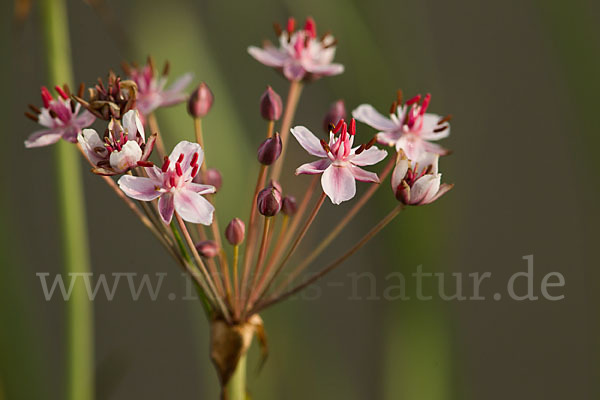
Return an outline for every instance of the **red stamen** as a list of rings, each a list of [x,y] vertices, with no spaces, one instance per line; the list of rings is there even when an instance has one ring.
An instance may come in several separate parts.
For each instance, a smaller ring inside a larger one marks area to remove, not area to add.
[[[406,101],[406,105],[409,106],[415,103],[416,103],[420,102],[421,98],[421,95],[419,94],[410,99]]]
[[[448,127],[448,125],[444,125],[444,126],[437,127],[437,128],[433,130],[433,132],[438,133],[443,131],[447,129]]]
[[[423,115],[427,109],[429,105],[431,97],[432,96],[428,93],[425,97],[421,106],[420,114]]]
[[[177,163],[182,163],[182,162],[184,158],[184,154],[182,154],[184,153],[180,154],[179,159],[178,157]]]
[[[137,164],[138,166],[143,167],[152,167],[155,165],[152,162],[148,161],[138,161]]]
[[[316,24],[313,18],[312,17],[308,17],[305,23],[305,28],[304,26],[305,31],[307,31],[311,38],[316,38],[317,35],[316,30]]]
[[[53,99],[52,95],[50,93],[47,88],[43,86],[42,88],[41,86],[41,95],[44,105],[45,108],[48,108],[50,104],[50,103]]]
[[[399,103],[398,104],[395,100],[390,107],[389,113],[392,114],[396,114],[398,105]]]
[[[193,167],[197,165],[197,162],[199,158],[199,154],[195,152],[190,163],[190,166]]]
[[[176,172],[178,176],[182,176],[183,174],[182,168],[180,162],[177,162],[176,165]]]
[[[334,134],[337,134],[340,130],[342,126],[345,122],[344,123],[344,119],[340,119],[335,127],[333,131]]]
[[[397,92],[397,98],[396,100],[398,105],[402,105],[403,95],[403,93],[401,89],[398,89]]]
[[[175,177],[174,175],[171,175],[169,179],[170,186],[172,187],[176,186],[176,182]]]
[[[164,174],[167,170],[170,164],[170,161],[168,157],[166,155],[164,158],[164,161],[161,169]]]
[[[290,17],[287,22],[287,31],[290,36],[294,31],[295,29],[295,19],[292,17]]]
[[[446,122],[448,122],[452,119],[452,115],[450,114],[446,116],[439,120],[437,124],[440,125]]]
[[[351,120],[349,132],[350,132],[350,135],[354,136],[356,133],[356,123],[354,118],[351,119]]]
[[[57,85],[56,84],[55,89],[64,100],[70,99],[66,92],[59,86]]]
[[[282,29],[280,24],[276,22],[274,23],[273,24],[273,28],[275,32],[277,37],[281,36],[282,32]]]
[[[194,165],[192,171],[192,178],[196,176],[198,172],[199,168],[199,166],[198,165]]]

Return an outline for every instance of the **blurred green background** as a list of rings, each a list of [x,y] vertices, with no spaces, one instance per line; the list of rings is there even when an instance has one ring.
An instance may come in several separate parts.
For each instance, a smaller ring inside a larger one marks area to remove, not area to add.
[[[268,83],[285,98],[288,85],[278,74],[254,61],[246,52],[247,46],[273,37],[271,22],[313,15],[321,32],[331,29],[339,41],[336,60],[346,66],[345,74],[307,85],[295,121],[318,131],[329,104],[342,97],[350,110],[365,101],[385,111],[400,87],[407,95],[432,92],[431,112],[454,115],[451,137],[442,143],[456,152],[440,162],[446,181],[457,183],[454,191],[432,206],[409,210],[347,264],[325,280],[345,282],[337,289],[321,282],[319,296],[292,300],[263,312],[272,355],[259,375],[257,349],[251,349],[249,389],[255,399],[376,399],[441,400],[598,398],[598,284],[597,261],[599,181],[595,173],[596,149],[599,142],[597,100],[600,89],[600,4],[587,1],[369,1],[158,1],[68,1],[75,79],[89,84],[125,59],[143,62],[147,54],[172,63],[172,77],[193,70],[196,82],[207,81],[216,96],[215,107],[204,123],[209,164],[221,169],[226,183],[218,199],[221,224],[235,216],[246,218],[249,206],[238,199],[249,198],[256,175],[255,148],[264,136],[265,124],[258,114],[258,99]],[[63,300],[45,301],[35,272],[61,272],[51,149],[24,150],[23,141],[36,127],[21,115],[28,103],[39,104],[39,86],[47,84],[38,8],[34,0],[29,18],[16,23],[12,1],[1,2],[2,98],[0,102],[5,152],[1,159],[0,240],[0,399],[64,399]],[[144,296],[137,302],[121,289],[113,301],[95,301],[97,389],[98,399],[217,398],[217,378],[208,360],[207,325],[198,303],[160,297],[154,303]],[[182,293],[185,284],[171,259],[94,175],[85,174],[93,269],[97,272],[168,272],[161,293]],[[349,273],[367,271],[374,273],[379,296],[386,286],[386,275],[398,270],[408,275],[419,265],[426,271],[453,273],[492,272],[484,301],[390,301],[370,299],[368,283],[360,283],[361,300],[352,300]],[[536,287],[545,273],[557,271],[565,275],[564,301],[494,301],[490,294],[504,291],[509,276],[526,268],[522,256],[534,254]],[[337,245],[354,241],[395,203],[386,183],[372,204],[344,234]],[[182,105],[157,113],[168,146],[193,135],[192,124]],[[309,158],[293,143],[282,184],[299,195],[309,178],[292,176],[293,167]],[[326,205],[307,246],[349,207]],[[359,126],[364,139],[373,134],[369,127]]]

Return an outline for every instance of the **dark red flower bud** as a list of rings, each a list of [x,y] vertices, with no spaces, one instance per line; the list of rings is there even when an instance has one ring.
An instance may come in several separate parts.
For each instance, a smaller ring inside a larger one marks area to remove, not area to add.
[[[260,109],[261,115],[265,120],[272,121],[276,121],[280,119],[282,112],[282,100],[280,96],[269,86],[261,97],[260,104]]]
[[[258,160],[261,164],[266,165],[271,165],[278,159],[281,154],[282,148],[282,142],[280,136],[277,131],[274,136],[265,140],[258,148]]]
[[[212,258],[219,254],[219,248],[216,243],[215,241],[210,240],[206,240],[200,242],[196,244],[196,248],[198,252],[202,257],[207,258]]]
[[[214,101],[214,97],[209,87],[203,82],[194,90],[188,101],[188,112],[194,117],[198,118],[202,118],[207,115],[210,110],[212,106]]]
[[[242,243],[244,239],[245,233],[245,225],[243,221],[238,218],[234,218],[227,226],[225,232],[225,236],[228,241],[233,245],[238,245]]]
[[[291,216],[295,214],[297,210],[297,206],[296,199],[292,196],[285,196],[283,199],[282,208],[282,212],[286,215]]]
[[[338,122],[342,119],[346,119],[347,115],[345,104],[343,100],[339,100],[332,104],[328,112],[324,117],[323,124],[324,130],[328,133],[330,129],[329,128],[330,124],[336,126]]]
[[[273,187],[267,187],[261,191],[258,195],[257,200],[258,211],[263,215],[269,217],[274,216],[281,210],[282,204],[282,197],[280,191]]]
[[[275,188],[277,190],[281,193],[283,193],[282,187],[280,183],[278,181],[271,179],[267,187]]]
[[[217,192],[221,188],[222,184],[222,178],[221,174],[218,169],[214,168],[209,168],[206,172],[206,181],[205,183],[202,174],[203,173],[199,173],[194,177],[193,182],[196,183],[205,184],[214,186]]]

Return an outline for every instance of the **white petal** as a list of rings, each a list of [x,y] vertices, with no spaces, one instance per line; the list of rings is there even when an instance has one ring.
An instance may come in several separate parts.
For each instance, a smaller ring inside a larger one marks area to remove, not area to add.
[[[305,65],[304,68],[309,72],[315,75],[322,76],[329,76],[336,75],[340,74],[344,72],[344,66],[341,64],[335,64],[337,63],[322,65],[316,65],[311,63]]]
[[[376,173],[364,170],[362,168],[352,165],[350,167],[350,171],[351,171],[355,179],[360,181],[365,182],[379,183],[380,181]]]
[[[212,223],[214,210],[214,206],[199,194],[189,190],[182,189],[175,192],[174,197],[175,208],[178,214],[186,221],[194,223],[199,223],[205,225],[209,225]]]
[[[360,166],[373,165],[381,161],[387,156],[387,151],[379,149],[375,147],[372,147],[351,158],[350,161],[352,164]]]
[[[143,125],[141,120],[139,116],[139,112],[136,110],[131,110],[126,113],[122,116],[123,128],[127,131],[128,139],[131,140],[135,140],[138,132],[145,142],[145,134]]]
[[[165,193],[160,197],[158,207],[159,205],[159,211],[161,218],[166,224],[170,224],[174,213],[175,208],[174,201],[174,197],[172,193]]]
[[[441,178],[441,174],[427,174],[420,178],[415,182],[411,188],[410,197],[410,203],[417,205],[423,204],[427,204],[427,200],[433,198],[438,191],[440,186]]]
[[[63,133],[63,129],[59,128],[54,129],[46,129],[37,131],[31,134],[25,142],[26,148],[30,148],[39,147],[50,145],[56,143],[61,138]]]
[[[361,105],[352,112],[353,117],[357,120],[362,122],[378,130],[383,131],[394,131],[400,128],[399,126],[394,123],[391,119],[387,118],[374,109],[375,108],[367,104]]]
[[[325,169],[326,169],[331,165],[331,161],[328,159],[323,159],[312,162],[304,164],[297,168],[295,172],[296,175],[303,174],[307,174],[311,175],[323,173]]]
[[[216,192],[216,188],[214,186],[210,185],[198,184],[193,182],[189,182],[185,184],[185,189],[189,190],[202,195],[207,194],[211,194]]]
[[[326,169],[322,176],[321,181],[323,190],[329,197],[333,204],[339,204],[344,201],[352,199],[356,193],[356,185],[354,176],[347,167],[343,167],[332,165]]]
[[[406,158],[402,159],[402,158],[397,161],[395,168],[392,173],[391,179],[391,183],[392,189],[395,193],[402,180],[405,178],[409,167],[409,162]]]
[[[138,162],[142,156],[142,151],[140,147],[137,142],[133,141],[129,141],[124,145],[120,151],[113,151],[110,155],[110,163],[113,169],[120,172],[126,171],[127,169],[136,167]]]
[[[327,157],[327,155],[321,144],[319,140],[310,130],[303,126],[297,126],[293,128],[292,127],[291,132],[296,139],[303,148],[310,154],[319,157]]]
[[[88,159],[92,164],[97,165],[98,161],[105,160],[108,156],[108,151],[104,145],[104,142],[100,138],[97,132],[93,129],[85,129],[78,135],[77,139],[84,153]]]
[[[273,48],[269,49],[264,49],[253,46],[248,47],[248,53],[258,61],[263,64],[272,67],[283,67],[283,63],[287,56],[279,53],[275,50],[275,52]]]
[[[421,135],[423,139],[431,141],[436,141],[448,137],[450,134],[450,127],[449,123],[445,123],[440,126],[439,127],[437,123],[443,118],[440,115],[427,113],[423,117],[423,125],[421,131]],[[445,125],[449,127],[443,131],[437,132],[433,131],[438,128]]]
[[[184,157],[181,163],[182,168],[188,168],[194,153],[199,153],[199,157],[197,162],[200,166],[203,161],[203,151],[199,144],[186,141],[180,141],[175,147],[171,153],[169,157],[171,164],[171,168],[175,168],[173,167],[182,153]]]
[[[155,199],[161,195],[160,189],[155,181],[149,178],[141,177],[137,177],[129,175],[124,175],[118,180],[118,184],[122,191],[128,196],[137,200],[146,201],[150,201]]]

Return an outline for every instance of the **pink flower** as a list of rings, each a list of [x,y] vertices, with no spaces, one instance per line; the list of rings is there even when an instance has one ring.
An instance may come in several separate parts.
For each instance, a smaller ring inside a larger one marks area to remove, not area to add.
[[[339,204],[354,197],[356,192],[356,180],[367,182],[379,183],[379,177],[374,173],[363,170],[361,166],[376,164],[387,156],[387,152],[368,145],[363,145],[352,148],[355,134],[355,123],[352,119],[349,132],[345,121],[341,119],[334,130],[330,132],[329,144],[319,139],[304,126],[298,126],[290,130],[302,147],[311,154],[322,159],[301,166],[296,170],[296,174],[318,174],[323,173],[321,180],[323,190],[334,204]],[[339,136],[335,135],[340,132]]]
[[[126,195],[140,201],[151,201],[159,197],[158,207],[163,222],[170,224],[175,210],[185,221],[207,225],[212,223],[214,208],[212,204],[200,195],[214,193],[216,189],[212,186],[195,183],[191,181],[196,176],[203,161],[203,151],[197,143],[181,141],[174,149],[161,168],[154,166],[145,168],[148,177],[138,177],[124,174],[117,183]]]
[[[192,79],[192,73],[185,74],[174,82],[169,88],[164,89],[167,82],[168,68],[168,64],[166,64],[163,73],[159,74],[155,69],[152,61],[149,57],[148,63],[140,68],[133,68],[129,66],[125,66],[125,71],[129,78],[137,84],[137,101],[136,106],[142,115],[146,116],[158,108],[174,105],[188,100],[188,95],[182,92],[190,83]]]
[[[363,104],[353,111],[353,117],[362,122],[380,131],[377,135],[377,139],[380,144],[391,146],[395,146],[396,150],[402,149],[410,159],[417,159],[422,153],[427,152],[443,155],[449,154],[447,150],[438,145],[430,142],[440,140],[450,135],[449,117],[443,118],[436,114],[426,113],[432,95],[427,94],[420,104],[421,94],[409,100],[403,106],[401,100],[394,102],[390,111],[390,118],[386,118],[374,109],[371,105]]]
[[[91,125],[95,119],[94,115],[85,110],[79,113],[81,105],[70,98],[66,91],[59,86],[55,87],[60,96],[54,99],[46,87],[41,87],[41,93],[44,107],[40,109],[30,106],[36,115],[25,113],[30,117],[46,128],[35,132],[25,141],[25,146],[29,148],[45,146],[56,143],[61,138],[70,142],[75,143],[78,135],[82,129]]]
[[[95,167],[92,171],[100,175],[115,175],[123,173],[138,166],[138,163],[147,161],[152,151],[156,138],[156,134],[152,135],[146,143],[144,129],[137,110],[130,110],[122,117],[122,123],[114,119],[110,120],[107,133],[103,141],[94,129],[85,129],[79,134],[77,139],[84,153],[88,159]]]
[[[276,30],[279,40],[278,48],[269,43],[265,43],[262,48],[251,46],[248,49],[249,54],[263,64],[278,69],[289,81],[314,80],[321,77],[341,74],[344,70],[344,65],[333,63],[336,40],[329,34],[325,34],[321,39],[317,38],[316,25],[313,19],[309,17],[306,21],[304,28],[295,32],[295,19],[289,18],[286,31],[282,31],[280,27],[276,24]]]
[[[423,205],[431,203],[439,198],[453,187],[453,185],[447,184],[441,184],[441,175],[438,171],[438,165],[439,155],[431,153],[423,153],[418,161],[413,162],[407,158],[404,152],[399,150],[397,163],[392,173],[391,182],[393,192],[398,200],[407,205]]]

